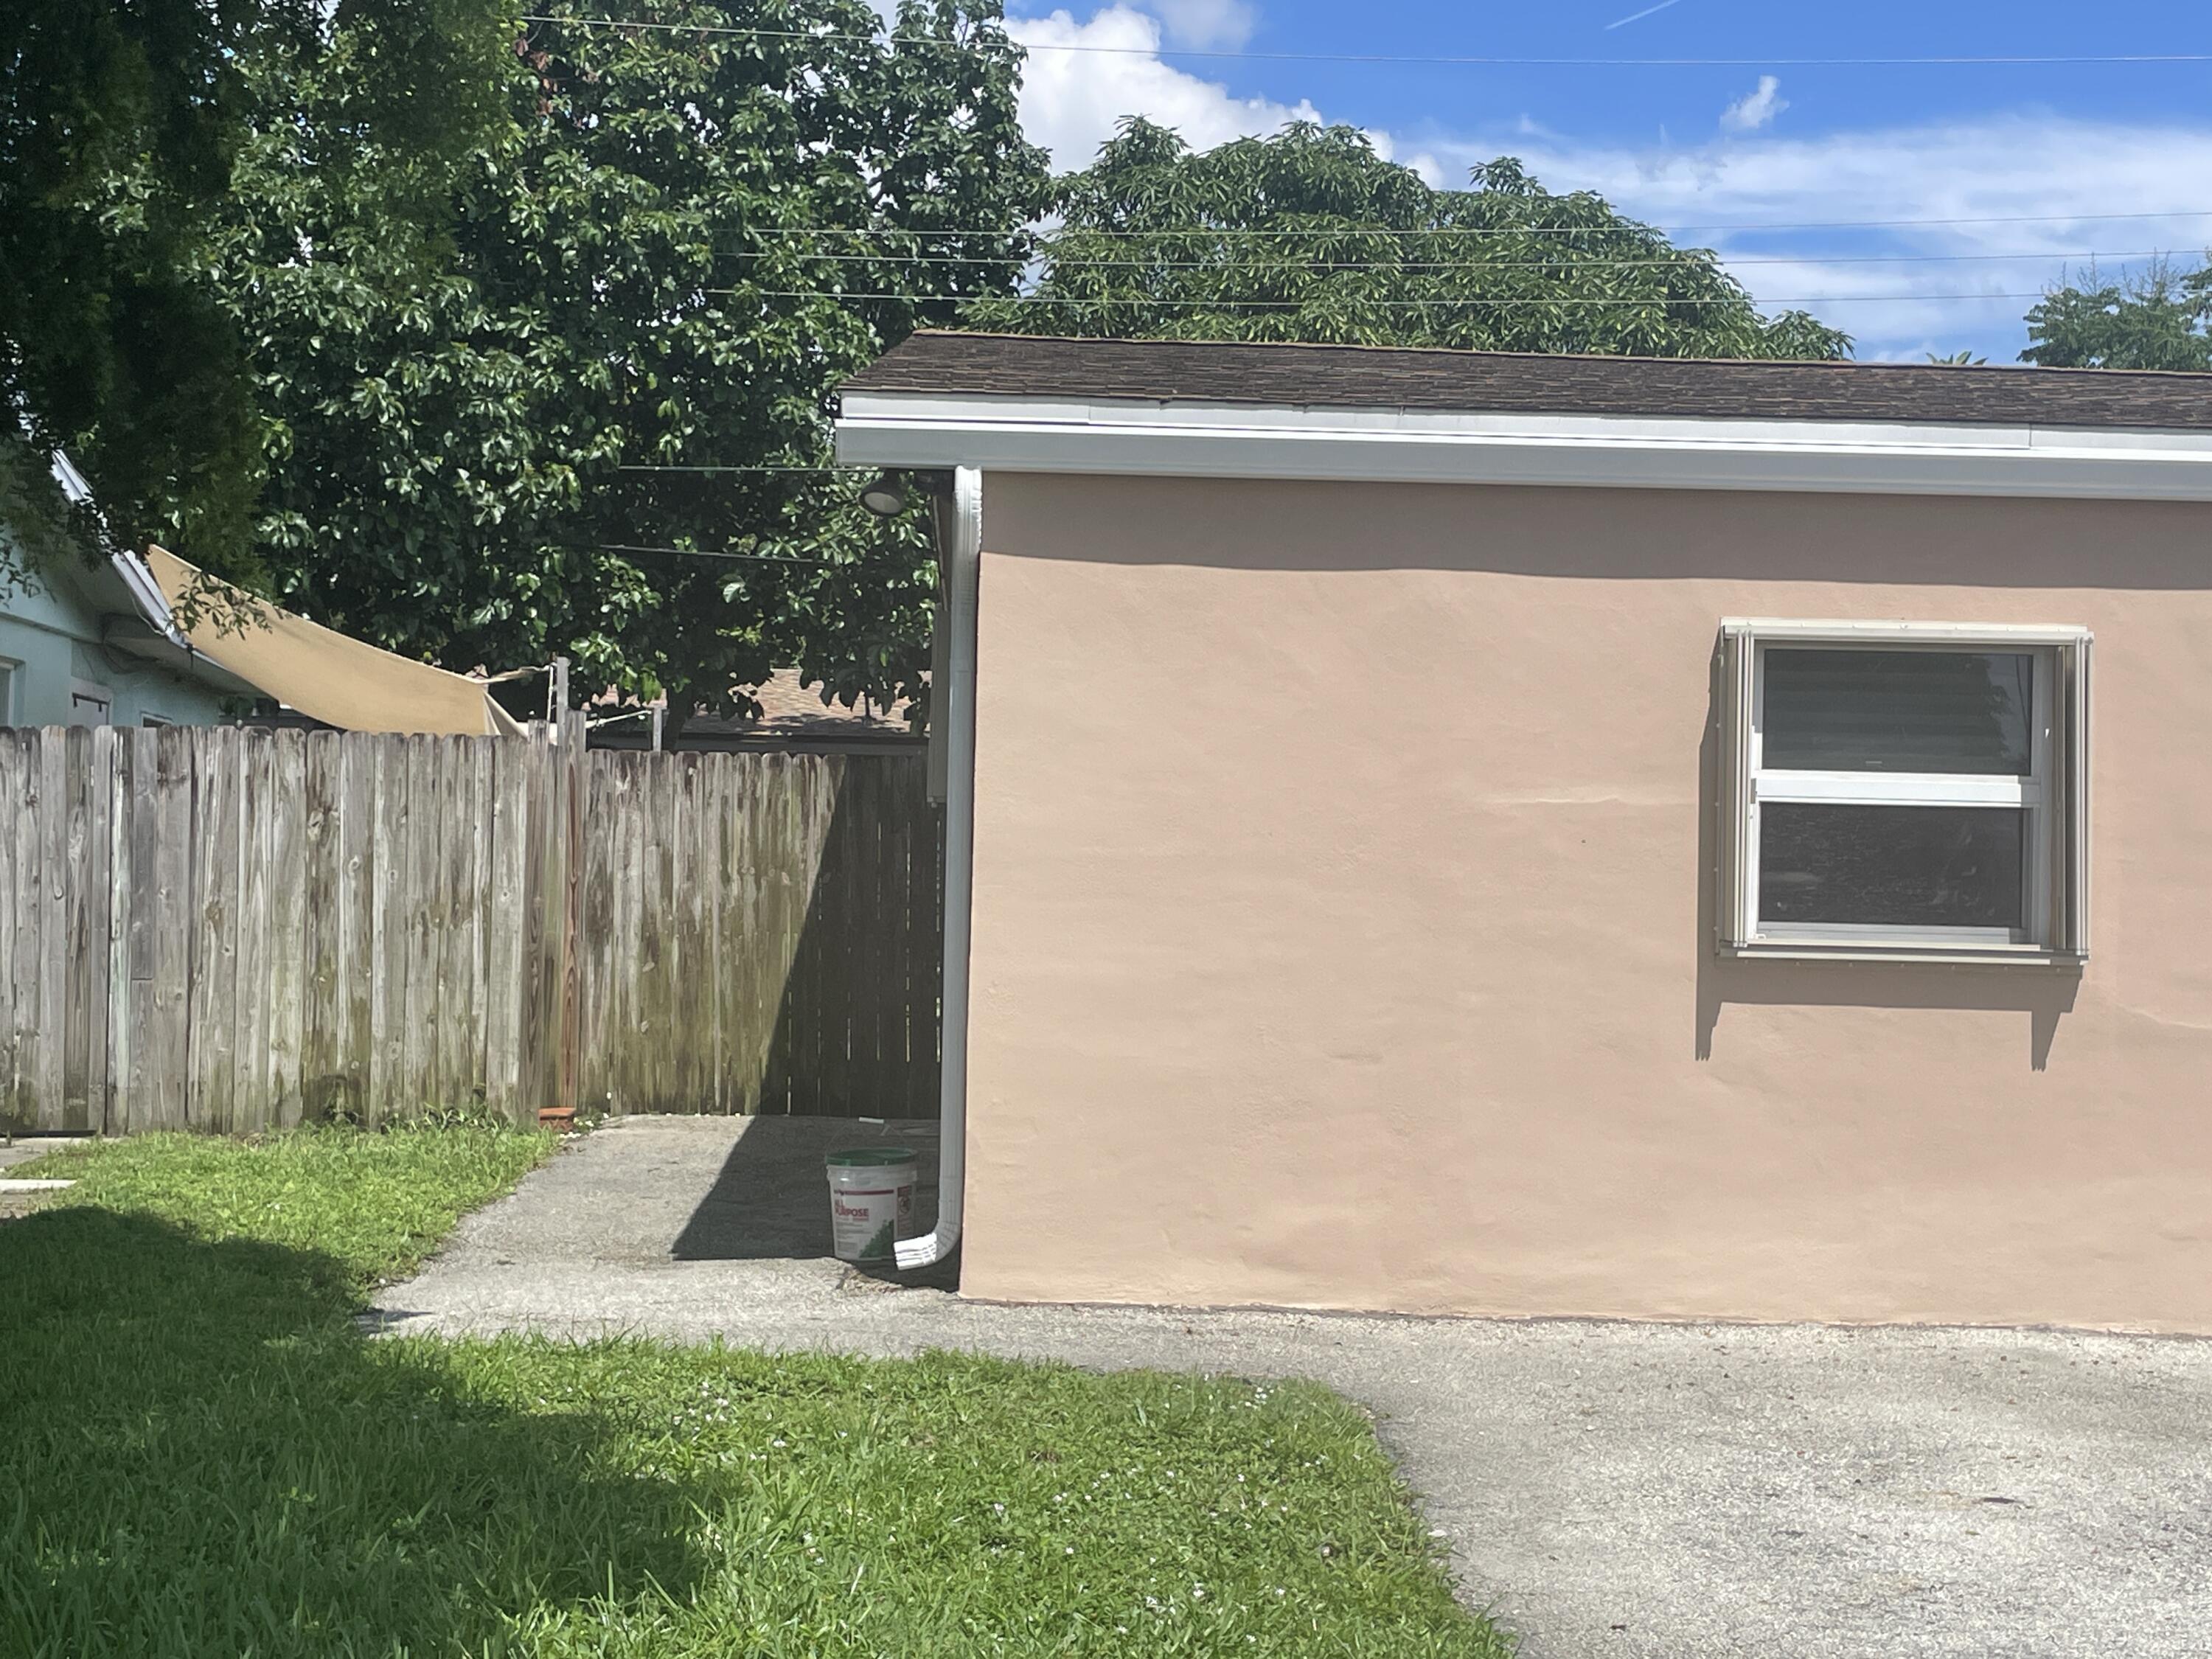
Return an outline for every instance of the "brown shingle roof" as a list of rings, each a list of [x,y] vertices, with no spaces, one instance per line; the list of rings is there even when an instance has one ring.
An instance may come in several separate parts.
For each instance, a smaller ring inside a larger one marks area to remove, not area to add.
[[[757,718],[697,714],[684,723],[681,733],[668,739],[678,748],[759,746],[788,743],[809,747],[917,742],[921,735],[908,719],[908,705],[903,698],[887,708],[865,700],[850,706],[823,700],[822,681],[804,679],[796,668],[781,668],[750,692],[762,710]],[[596,746],[641,749],[651,740],[650,711],[662,702],[640,702],[611,688],[587,704]]]
[[[820,680],[805,681],[796,668],[776,669],[769,679],[751,690],[763,712],[757,720],[726,722],[732,730],[780,735],[815,734],[908,736],[912,732],[903,700],[888,708],[864,701],[849,707],[824,700]]]
[[[1105,340],[926,331],[917,334],[844,383],[844,391],[1349,408],[2122,428],[2212,429],[2212,374],[1915,365],[1660,359],[1317,345]]]

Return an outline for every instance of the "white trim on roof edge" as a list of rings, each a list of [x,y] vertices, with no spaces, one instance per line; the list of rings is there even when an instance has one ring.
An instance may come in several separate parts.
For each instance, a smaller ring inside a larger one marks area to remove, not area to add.
[[[1527,414],[1042,399],[854,392],[844,396],[836,433],[839,462],[852,465],[1192,477],[2212,501],[2212,431]]]

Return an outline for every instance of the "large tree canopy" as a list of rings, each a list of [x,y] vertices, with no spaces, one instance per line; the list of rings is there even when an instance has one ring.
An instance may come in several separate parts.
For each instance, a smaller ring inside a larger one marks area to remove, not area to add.
[[[498,7],[485,0],[10,0],[0,9],[0,396],[28,428],[27,441],[0,422],[0,492],[19,526],[46,516],[43,453],[66,446],[94,481],[112,524],[133,538],[161,521],[184,527],[204,559],[235,572],[250,568],[251,522],[262,461],[249,374],[238,331],[206,280],[207,238],[246,130],[246,65],[273,51],[313,63],[337,33],[375,40],[374,72],[345,83],[343,121],[411,174],[477,140],[495,109]]]
[[[240,164],[216,284],[246,334],[268,426],[269,479],[259,549],[279,596],[319,618],[410,654],[504,667],[571,653],[582,683],[717,705],[793,658],[843,692],[914,693],[926,654],[930,554],[916,522],[878,526],[826,471],[829,404],[836,383],[921,322],[950,323],[965,297],[1007,290],[1023,267],[1046,175],[1014,118],[1018,51],[1000,27],[998,0],[908,0],[892,41],[864,0],[592,0],[576,16],[635,18],[635,28],[534,21],[512,40],[511,120],[467,159],[437,262],[388,237],[387,181],[376,167],[327,169],[325,159],[359,144],[344,116],[356,37],[313,64],[276,55],[256,70],[262,111]]]
[[[1411,169],[1378,156],[1366,136],[1352,128],[1294,125],[1273,138],[1245,138],[1194,153],[1172,131],[1132,118],[1086,169],[1059,181],[1056,227],[1042,241],[1042,271],[1030,295],[969,307],[969,325],[1024,332],[1185,338],[1299,341],[1665,356],[1839,358],[1850,351],[1850,337],[1799,312],[1765,319],[1710,251],[1676,248],[1658,231],[1623,216],[1594,192],[1548,193],[1509,157],[1477,169],[1473,190],[1435,190]]]
[[[2212,369],[2212,264],[2183,271],[2160,260],[2130,276],[2107,280],[2093,268],[2074,283],[2053,290],[2027,315],[2030,343],[2021,357],[2039,366],[2164,370]]]

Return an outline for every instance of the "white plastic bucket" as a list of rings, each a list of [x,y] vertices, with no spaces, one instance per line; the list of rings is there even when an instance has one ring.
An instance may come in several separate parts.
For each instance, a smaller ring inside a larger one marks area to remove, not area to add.
[[[830,1153],[826,1164],[830,1196],[834,1253],[838,1259],[851,1262],[880,1261],[892,1258],[896,1242],[914,1236],[913,1217],[918,1162],[913,1151],[877,1146]]]

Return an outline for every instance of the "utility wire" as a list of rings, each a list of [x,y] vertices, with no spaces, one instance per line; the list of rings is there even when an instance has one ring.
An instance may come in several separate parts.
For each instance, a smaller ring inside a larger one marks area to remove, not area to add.
[[[1471,263],[1443,259],[1302,261],[1299,269],[1310,270],[1553,270],[1568,263],[1575,269],[1705,269],[1707,264],[1686,252],[1667,258],[1590,258],[1566,252],[1553,259]],[[2154,258],[2171,250],[2148,249],[2044,252],[1934,254],[1718,256],[1724,266],[1968,262],[2094,261]],[[969,256],[823,252],[777,250],[793,260],[827,263],[966,265],[987,262]],[[1053,270],[1117,269],[1164,270],[1207,270],[1219,268],[1214,261],[1052,258],[1048,260]]]
[[[2185,65],[2212,64],[2212,53],[2051,54],[1884,56],[1826,58],[1654,58],[1398,54],[1251,51],[1067,42],[1014,41],[1026,52],[1251,61],[1436,66],[1607,68],[1861,68],[2095,65]],[[797,41],[964,48],[969,43],[940,36],[780,29],[742,26],[646,21],[614,18],[523,14],[523,22]]]
[[[623,544],[597,544],[597,550],[625,554],[665,555],[731,561],[811,567],[827,567],[841,562],[830,560],[664,546]],[[741,468],[671,467],[659,470],[673,471],[716,472],[749,470]]]
[[[712,470],[737,473],[777,474],[819,474],[849,470],[819,465],[794,465],[763,464],[721,467]],[[628,472],[694,471],[702,470],[693,466],[653,464],[623,464],[617,467],[616,471]]]
[[[987,304],[1075,306],[1093,305],[1181,306],[1224,309],[1303,307],[1312,302],[1310,298],[1265,300],[1157,298],[1141,295],[1070,296],[1023,295],[1000,296],[942,296],[866,292],[712,288],[698,290],[705,294],[769,299],[821,299],[848,302],[895,302],[917,305],[967,297]],[[1741,296],[1626,298],[1563,296],[1467,297],[1438,296],[1423,299],[1370,299],[1332,289],[1315,297],[1352,301],[1364,306],[1395,308],[1534,306],[1571,307],[1713,306],[1735,303]],[[1954,294],[1834,295],[1766,299],[1753,296],[1752,302],[1760,306],[1807,306],[1819,304],[1934,302],[1988,300],[2045,299],[2048,296],[2040,289]]]
[[[1472,227],[1467,226],[1414,227],[1372,223],[1325,227],[1174,227],[1149,229],[1084,228],[1048,231],[1045,234],[1073,234],[1095,238],[1145,240],[1175,236],[1213,239],[1233,237],[1290,238],[1349,235],[1502,237],[1616,234],[1644,229],[1673,235],[1687,232],[1767,233],[1837,230],[1938,228],[2008,224],[2079,223],[2212,217],[2212,210],[2179,209],[2088,214],[2077,213],[1814,222],[1717,222],[1644,224],[1641,222],[1584,226]],[[734,228],[724,234],[864,237],[899,236],[913,238],[977,237],[1006,240],[1021,233],[1018,228],[913,227],[884,224],[870,226],[766,226]]]

